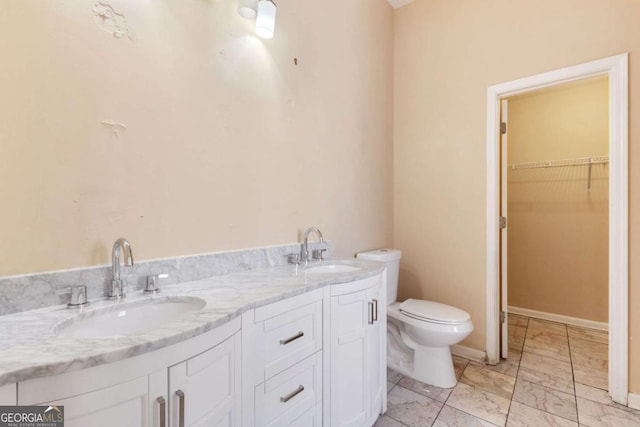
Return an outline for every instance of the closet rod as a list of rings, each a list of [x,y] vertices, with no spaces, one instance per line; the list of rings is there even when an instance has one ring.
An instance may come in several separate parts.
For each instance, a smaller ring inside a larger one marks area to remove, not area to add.
[[[548,161],[535,162],[512,164],[508,166],[513,170],[541,168],[575,166],[605,164],[609,164],[609,157],[605,156],[598,157],[593,157],[569,159],[554,160]]]

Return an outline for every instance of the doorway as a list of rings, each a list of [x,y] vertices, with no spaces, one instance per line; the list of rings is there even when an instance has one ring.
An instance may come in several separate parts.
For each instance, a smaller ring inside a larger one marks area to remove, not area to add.
[[[495,365],[500,359],[500,330],[507,336],[507,304],[506,295],[501,295],[500,279],[501,275],[500,248],[506,241],[501,232],[504,222],[501,218],[501,165],[505,159],[501,158],[500,143],[501,101],[510,97],[585,79],[603,76],[608,79],[609,93],[609,145],[608,156],[599,156],[598,162],[608,157],[610,174],[608,212],[609,216],[608,239],[608,286],[609,306],[608,321],[610,333],[609,354],[608,390],[613,400],[626,405],[628,392],[628,311],[627,307],[628,289],[628,231],[627,202],[628,172],[627,168],[628,124],[628,57],[623,54],[490,87],[488,91],[487,154],[487,339],[487,362]]]

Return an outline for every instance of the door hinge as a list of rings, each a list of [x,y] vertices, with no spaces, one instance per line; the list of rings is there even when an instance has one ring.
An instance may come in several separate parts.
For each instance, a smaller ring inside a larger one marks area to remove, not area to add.
[[[500,125],[500,133],[503,135],[507,133],[507,123],[505,122],[501,122]]]
[[[501,311],[501,316],[500,314],[501,319],[501,323],[505,323],[506,321],[507,315],[506,311]]]
[[[506,229],[507,225],[507,218],[505,217],[500,217],[500,222],[499,220],[500,228],[502,229]]]

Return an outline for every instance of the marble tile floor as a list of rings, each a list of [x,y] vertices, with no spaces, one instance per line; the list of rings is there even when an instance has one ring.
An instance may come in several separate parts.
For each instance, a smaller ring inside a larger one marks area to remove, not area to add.
[[[509,357],[496,366],[490,366],[453,356],[458,383],[454,388],[444,389],[421,383],[388,369],[388,412],[376,421],[375,427],[413,427],[434,426],[438,427],[509,426],[561,426],[615,427],[640,426],[640,412],[612,402],[606,391],[607,384],[608,356],[607,350],[608,332],[587,329],[510,314],[509,322]]]

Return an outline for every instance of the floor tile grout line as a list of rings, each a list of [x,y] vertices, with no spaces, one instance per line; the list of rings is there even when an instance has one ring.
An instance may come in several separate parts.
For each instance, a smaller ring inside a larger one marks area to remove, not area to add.
[[[569,337],[567,325],[565,325],[565,328],[567,328],[567,341],[569,348],[569,354],[571,363],[571,367],[573,383],[574,397],[576,412],[576,421],[580,426],[580,418],[578,408],[576,384],[575,378],[574,367],[574,362],[571,348],[570,337]]]
[[[458,411],[462,412],[477,419],[479,419],[493,425],[497,425],[481,417],[472,414],[447,404],[449,400],[455,389],[460,382],[459,379],[456,384],[451,391],[447,397],[443,405],[438,414],[438,417],[445,406],[449,406],[454,409]],[[482,389],[478,389],[476,386],[463,383],[464,384],[475,389],[477,389],[485,393],[493,394],[499,397],[499,395],[490,392]],[[460,378],[464,375],[464,372],[470,365],[471,360],[467,359],[466,358],[467,362],[462,372]],[[436,418],[433,423],[438,420],[436,416]],[[505,418],[505,426],[507,420]]]
[[[389,416],[386,412],[384,415],[397,422],[404,426],[410,427],[408,425],[401,421],[395,418],[390,415]]]
[[[576,423],[580,424],[578,411],[577,396],[575,384],[575,376],[573,370],[573,358],[571,348],[570,338],[567,324],[564,324],[565,331],[567,336],[567,345],[569,349],[569,355],[571,366],[572,373],[572,377],[573,381],[572,380],[573,388],[573,395],[575,404],[576,418]]]
[[[567,339],[569,342],[569,357],[571,361],[571,375],[573,378],[573,398],[576,403],[576,419],[578,423],[579,426],[580,424],[580,411],[578,411],[578,392],[576,389],[576,376],[575,372],[573,368],[573,353],[571,350],[571,340],[570,342],[568,337]],[[567,329],[567,336],[569,331]]]
[[[514,397],[518,380],[518,376],[521,368],[522,356],[524,352],[524,345],[526,341],[529,326],[529,322],[530,318],[527,317],[527,325],[525,328],[525,336],[520,354],[518,361],[518,367],[516,371],[515,381],[514,382],[514,386],[508,408],[505,421],[505,427],[508,422],[511,409],[511,407],[514,401]]]
[[[514,401],[519,404],[546,414],[548,414],[554,417],[560,418],[579,424],[579,421],[569,419],[564,416],[552,413],[536,407],[529,404],[517,401]]]
[[[445,406],[446,406],[446,403],[442,403],[442,405],[439,410],[437,414],[433,420],[431,424],[431,426],[433,426],[437,420]],[[450,396],[453,391],[452,389],[452,392],[448,395]],[[448,397],[447,398],[448,400]]]
[[[476,415],[470,413],[466,411],[462,410],[450,405],[448,405],[445,403],[442,408],[440,412],[444,409],[445,405],[455,410],[456,411],[463,413],[472,417],[476,419],[481,420],[490,424],[499,427],[496,424]],[[434,421],[433,425],[437,419],[437,417]],[[438,417],[440,414],[439,412]]]
[[[517,403],[542,412],[577,423],[579,424],[577,409],[577,400],[576,403],[576,421],[570,419],[560,415],[551,413],[540,409],[523,402],[516,401]],[[544,386],[540,384],[532,383],[545,388],[556,391],[566,394],[571,395],[568,393],[553,389],[554,388]],[[508,415],[511,413],[510,412],[512,403],[515,401],[513,395],[509,407]],[[567,344],[570,348],[568,341],[568,332],[566,331],[567,325],[563,324],[565,328],[566,336],[567,340]],[[520,379],[516,376],[516,383],[514,386],[514,395],[515,393],[515,389],[518,381],[526,381]],[[522,354],[521,355],[520,362],[518,365],[518,375],[521,367]],[[576,399],[575,390],[575,382],[576,381],[572,381],[574,387],[574,400]],[[570,361],[572,372],[572,380],[573,380],[573,366],[571,362],[571,356]],[[555,361],[559,361],[559,360],[548,357],[546,357]],[[526,352],[532,354],[536,353]],[[524,354],[524,348],[522,352]],[[508,422],[508,416],[507,417]]]

